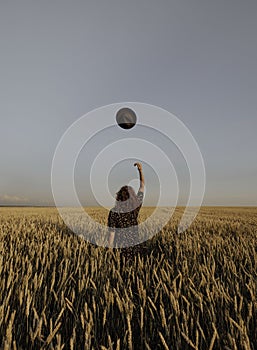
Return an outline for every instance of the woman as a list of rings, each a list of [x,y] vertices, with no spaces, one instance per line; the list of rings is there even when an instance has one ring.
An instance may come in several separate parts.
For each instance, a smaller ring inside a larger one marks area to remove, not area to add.
[[[140,186],[137,195],[134,190],[131,186],[123,186],[116,194],[116,202],[115,207],[110,210],[108,218],[109,233],[109,237],[108,242],[110,247],[132,247],[132,250],[134,245],[139,243],[138,230],[138,215],[142,204],[144,193],[144,176],[142,171],[142,167],[141,163],[135,163],[134,166],[137,166],[138,172],[139,170]],[[128,254],[130,249],[126,248]]]

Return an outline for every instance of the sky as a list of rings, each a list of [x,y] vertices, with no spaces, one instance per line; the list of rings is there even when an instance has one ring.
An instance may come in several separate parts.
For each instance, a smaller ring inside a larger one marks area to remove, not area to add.
[[[158,106],[176,115],[192,133],[200,148],[206,168],[206,189],[203,205],[257,205],[257,136],[257,2],[253,0],[218,0],[214,1],[198,0],[186,0],[154,1],[150,0],[124,1],[80,1],[76,0],[14,1],[0,1],[0,122],[0,205],[53,205],[51,185],[51,166],[56,146],[64,133],[77,119],[98,107],[120,102],[135,101]],[[93,159],[110,140],[124,137],[118,126],[81,150],[76,167],[75,182],[78,195],[83,205],[92,205],[96,203],[89,181],[88,174]],[[110,191],[114,196],[120,185],[136,178],[133,160],[125,159],[112,169],[108,176]],[[180,184],[179,204],[185,203],[189,185],[184,162],[175,147],[166,145],[167,153],[171,154]],[[143,164],[147,183],[146,205],[156,204],[159,189],[158,176],[147,164]],[[102,171],[94,181],[100,183],[106,175],[107,154],[106,163],[102,163]],[[162,143],[160,135],[149,133],[148,137],[154,143]],[[142,137],[147,132],[136,128],[135,133]],[[164,174],[166,169],[159,169]]]

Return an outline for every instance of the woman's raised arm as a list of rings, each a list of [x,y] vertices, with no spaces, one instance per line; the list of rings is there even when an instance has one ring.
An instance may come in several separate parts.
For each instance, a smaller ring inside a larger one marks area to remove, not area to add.
[[[133,166],[137,166],[139,172],[140,184],[139,190],[140,192],[144,192],[144,190],[145,182],[143,173],[142,168],[142,164],[138,162],[133,164],[135,165]]]

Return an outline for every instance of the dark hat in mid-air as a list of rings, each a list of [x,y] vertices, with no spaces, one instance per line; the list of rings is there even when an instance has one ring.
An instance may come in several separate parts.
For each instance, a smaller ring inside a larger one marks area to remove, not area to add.
[[[131,109],[126,107],[119,110],[116,115],[116,120],[119,126],[124,129],[130,129],[135,126],[137,119],[135,112]]]

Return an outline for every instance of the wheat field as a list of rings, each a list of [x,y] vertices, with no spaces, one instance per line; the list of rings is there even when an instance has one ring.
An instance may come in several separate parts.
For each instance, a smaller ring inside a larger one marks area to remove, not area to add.
[[[0,227],[0,349],[148,349],[225,349],[257,349],[257,208],[203,207],[193,224],[185,233],[177,234],[177,225],[184,208],[177,208],[174,216],[161,232],[143,245],[143,253],[135,255],[133,261],[125,261],[118,251],[95,246],[74,234],[67,228],[55,208],[1,208]],[[87,208],[88,213],[101,223],[106,223],[108,211],[96,208]],[[142,208],[140,215],[141,222],[147,218],[152,208]]]

